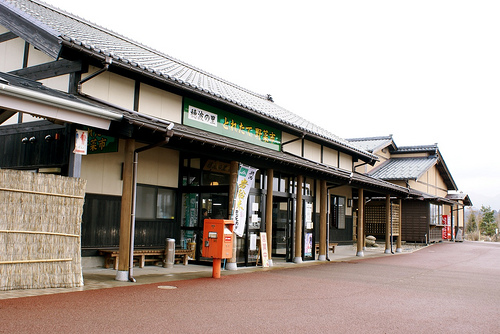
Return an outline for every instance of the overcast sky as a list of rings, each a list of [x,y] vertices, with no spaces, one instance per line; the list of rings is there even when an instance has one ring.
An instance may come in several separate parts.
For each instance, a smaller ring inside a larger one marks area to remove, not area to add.
[[[88,0],[84,1],[46,0],[49,3],[257,93],[271,94],[277,104],[294,112],[344,138],[393,135],[397,146],[437,144],[459,189],[470,196],[474,206],[489,205],[494,209],[500,209],[500,158],[498,145],[500,98],[500,1],[462,1],[458,0],[390,1],[270,1],[166,0],[133,2]]]

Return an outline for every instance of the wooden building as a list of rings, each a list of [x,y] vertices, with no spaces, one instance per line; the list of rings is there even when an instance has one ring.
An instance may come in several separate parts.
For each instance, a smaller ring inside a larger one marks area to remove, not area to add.
[[[315,243],[319,244],[319,260],[327,259],[327,241],[357,242],[357,255],[363,255],[365,198],[385,198],[396,202],[413,195],[409,187],[356,171],[356,165],[370,166],[378,163],[378,156],[343,139],[274,103],[270,96],[253,92],[49,5],[29,0],[0,1],[0,87],[0,146],[4,152],[0,167],[31,170],[84,178],[87,182],[82,228],[82,255],[93,256],[102,248],[119,248],[120,258],[117,279],[124,279],[123,273],[129,271],[130,254],[134,247],[164,248],[166,238],[175,238],[177,247],[196,247],[195,260],[201,262],[210,261],[200,255],[204,214],[213,218],[231,218],[238,166],[244,165],[256,168],[255,183],[247,192],[247,215],[242,235],[236,238],[236,251],[227,268],[255,263],[257,254],[255,242],[262,231],[267,235],[269,256],[297,262],[316,258]],[[87,135],[86,156],[78,153],[76,136]]]
[[[401,232],[403,241],[426,243],[447,240],[454,240],[459,230],[463,233],[464,223],[464,206],[472,205],[468,196],[460,193],[452,176],[436,144],[428,145],[398,147],[391,136],[387,136],[349,139],[350,142],[378,156],[380,160],[372,166],[367,164],[354,168],[360,172],[411,189],[412,196],[402,201]],[[376,219],[372,227],[367,216],[367,234],[385,234],[385,230],[376,227],[384,224]],[[375,201],[367,206],[376,208],[384,205],[380,202]],[[367,208],[367,212],[376,210]]]

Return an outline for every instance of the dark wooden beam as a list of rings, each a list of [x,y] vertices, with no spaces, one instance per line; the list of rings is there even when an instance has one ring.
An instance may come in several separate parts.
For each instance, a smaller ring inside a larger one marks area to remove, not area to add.
[[[83,70],[83,66],[81,61],[71,61],[63,59],[51,62],[43,64],[33,66],[22,69],[9,72],[11,74],[23,77],[28,79],[35,80],[40,80],[54,77],[66,74],[70,74],[75,72],[79,72]]]
[[[16,11],[14,6],[0,0],[0,21],[4,27],[11,31],[43,52],[54,58],[57,57],[61,47],[59,37],[59,33],[47,27],[30,20],[26,17],[22,15],[20,11]]]
[[[1,109],[0,110],[0,124],[2,124],[13,116],[16,112],[11,110]]]
[[[17,35],[11,32],[5,32],[7,33],[0,34],[0,43],[14,39],[18,37]]]

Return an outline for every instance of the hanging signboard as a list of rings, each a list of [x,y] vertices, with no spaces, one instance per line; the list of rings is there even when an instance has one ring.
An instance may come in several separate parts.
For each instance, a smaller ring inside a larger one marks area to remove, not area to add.
[[[185,98],[183,109],[183,124],[221,135],[256,145],[279,151],[281,143],[281,131],[270,126],[264,125],[254,121],[188,98]]]
[[[237,186],[233,203],[233,209],[232,207],[234,226],[234,233],[240,237],[242,237],[245,229],[245,225],[247,216],[247,208],[248,196],[251,188],[253,188],[255,183],[255,175],[258,169],[243,165],[239,166],[237,181]]]
[[[77,128],[76,133],[75,142],[75,146],[73,152],[73,153],[82,155],[86,155],[87,153],[88,133],[88,131],[84,130],[78,130]]]
[[[269,260],[268,251],[267,240],[267,236],[266,232],[260,232],[260,241],[261,245],[260,245],[262,261],[262,266],[265,267],[269,267]]]
[[[87,150],[88,154],[107,153],[118,152],[118,139],[119,138],[103,134],[95,129],[88,127],[88,141]]]

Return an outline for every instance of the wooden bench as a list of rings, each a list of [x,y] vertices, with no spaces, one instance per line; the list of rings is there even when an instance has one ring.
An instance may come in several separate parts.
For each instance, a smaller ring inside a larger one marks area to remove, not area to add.
[[[146,262],[163,263],[165,256],[165,249],[134,249],[134,262],[138,262],[140,268],[144,267]],[[97,254],[104,256],[104,267],[109,269],[111,265],[116,270],[118,269],[119,257],[119,250],[115,249],[100,249]],[[183,262],[184,266],[188,264],[189,257],[194,257],[194,252],[190,249],[175,249],[175,258],[180,258]]]
[[[332,252],[333,254],[335,251],[335,247],[339,244],[337,243],[329,243],[328,248],[328,250]],[[319,243],[317,243],[315,244],[316,248],[316,254],[319,254]]]

